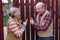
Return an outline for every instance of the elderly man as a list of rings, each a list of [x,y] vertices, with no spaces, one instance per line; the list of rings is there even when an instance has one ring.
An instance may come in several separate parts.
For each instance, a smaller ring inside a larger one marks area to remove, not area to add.
[[[30,22],[33,26],[34,24],[34,28],[38,31],[37,32],[38,37],[37,40],[54,40],[53,33],[53,19],[51,14],[47,9],[44,3],[43,2],[39,2],[35,5],[36,13],[37,11],[36,23],[31,17]]]

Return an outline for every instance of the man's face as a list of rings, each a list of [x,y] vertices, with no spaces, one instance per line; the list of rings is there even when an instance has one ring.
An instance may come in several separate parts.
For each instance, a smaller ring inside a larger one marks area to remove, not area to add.
[[[36,11],[38,14],[42,14],[44,12],[44,8],[41,6],[40,5],[36,5]]]

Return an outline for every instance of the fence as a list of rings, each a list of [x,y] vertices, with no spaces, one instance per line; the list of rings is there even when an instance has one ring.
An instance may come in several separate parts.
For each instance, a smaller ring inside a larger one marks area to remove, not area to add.
[[[51,11],[53,15],[54,19],[54,38],[55,40],[59,40],[59,34],[58,29],[59,31],[58,26],[58,13],[57,15],[58,11],[58,0],[13,0],[13,6],[21,8],[21,14],[22,12],[21,16],[23,17],[21,17],[23,21],[27,18],[30,19],[31,17],[35,18],[36,14],[35,10],[34,9],[34,5],[38,2],[44,2],[46,5],[49,11]],[[24,40],[36,40],[37,36],[36,37],[36,32],[32,27],[30,23],[28,21],[28,26],[24,34],[23,39]],[[57,34],[58,34],[58,35],[57,36]]]

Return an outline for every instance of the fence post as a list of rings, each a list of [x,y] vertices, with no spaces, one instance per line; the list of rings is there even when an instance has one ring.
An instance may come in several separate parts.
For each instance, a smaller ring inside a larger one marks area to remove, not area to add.
[[[3,20],[2,9],[2,0],[0,0],[0,40],[4,40],[4,35],[3,32],[4,34],[3,29]]]

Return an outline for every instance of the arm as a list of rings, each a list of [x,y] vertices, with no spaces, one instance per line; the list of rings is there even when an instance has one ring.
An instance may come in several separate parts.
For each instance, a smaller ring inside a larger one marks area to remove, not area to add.
[[[43,23],[40,24],[34,23],[34,27],[38,30],[46,30],[51,22],[52,18],[51,14],[47,14],[44,19]],[[41,25],[42,24],[44,25]]]
[[[8,26],[8,27],[14,34],[15,35],[18,37],[22,37],[21,36],[23,33],[25,29],[22,27],[23,28],[19,29],[15,22],[10,22]],[[24,26],[26,26],[25,24]]]

